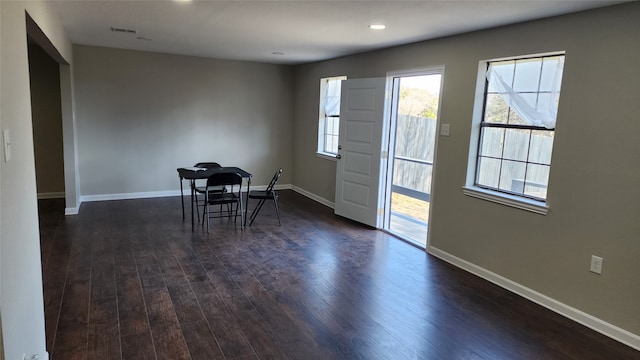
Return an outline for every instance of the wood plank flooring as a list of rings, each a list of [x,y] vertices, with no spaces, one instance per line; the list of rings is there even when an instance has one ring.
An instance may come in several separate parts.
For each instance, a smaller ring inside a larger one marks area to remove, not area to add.
[[[251,228],[244,230],[225,219],[216,219],[209,234],[199,226],[192,233],[190,220],[181,220],[180,197],[84,203],[78,216],[64,216],[61,200],[43,200],[39,202],[47,347],[51,360],[96,359],[462,359],[640,359],[640,353],[468,273],[443,262],[391,236],[332,215],[331,210],[290,190],[279,192],[283,226],[278,226],[272,204],[267,203]]]

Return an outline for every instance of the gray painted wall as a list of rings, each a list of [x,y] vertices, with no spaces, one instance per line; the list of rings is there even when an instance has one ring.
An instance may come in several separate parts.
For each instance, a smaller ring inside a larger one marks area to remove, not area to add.
[[[48,197],[64,194],[65,189],[62,122],[59,63],[55,62],[39,45],[28,45],[31,94],[31,101],[36,173],[36,181],[38,194]]]
[[[640,68],[637,63],[640,53],[640,3],[632,3],[587,12],[504,27],[300,66],[296,70],[293,147],[294,185],[332,202],[335,194],[335,163],[316,157],[319,78],[346,74],[350,78],[385,76],[390,71],[445,65],[441,121],[451,125],[451,136],[439,138],[436,162],[436,174],[433,189],[430,245],[436,248],[635,334],[640,335],[640,220],[640,120]],[[545,216],[466,196],[462,192],[466,177],[473,110],[479,61],[490,59],[548,52],[566,50],[566,58],[548,193],[549,214]],[[588,271],[591,254],[604,257],[604,273],[598,276]]]
[[[5,359],[19,359],[24,354],[39,354],[41,359],[46,359],[44,313],[37,204],[33,138],[31,116],[29,74],[27,51],[27,38],[25,12],[28,12],[64,58],[71,62],[72,58],[71,44],[65,34],[64,29],[50,3],[37,1],[20,1],[12,2],[0,1],[1,51],[0,76],[2,80],[0,94],[0,128],[10,130],[12,143],[12,159],[4,163],[4,150],[0,156],[0,262],[0,302],[4,355]]]
[[[214,161],[226,166],[238,166],[253,173],[253,185],[267,185],[277,167],[285,168],[280,184],[290,184],[292,177],[292,133],[293,69],[286,66],[212,59],[86,46],[74,46],[76,108],[80,181],[81,195],[99,195],[167,191],[179,189],[176,168],[186,166],[202,161]]]

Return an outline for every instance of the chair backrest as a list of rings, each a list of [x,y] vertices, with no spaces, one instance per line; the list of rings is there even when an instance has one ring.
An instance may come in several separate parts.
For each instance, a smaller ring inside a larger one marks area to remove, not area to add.
[[[279,179],[280,176],[283,171],[283,169],[281,168],[279,168],[274,175],[269,184],[266,190],[268,192],[272,192],[274,187]]]
[[[194,167],[205,168],[218,168],[222,166],[218,163],[214,162],[199,162],[194,165]]]
[[[234,173],[213,173],[207,180],[207,187],[214,186],[223,186],[228,185],[226,186],[241,185],[242,183],[242,176],[238,174]]]

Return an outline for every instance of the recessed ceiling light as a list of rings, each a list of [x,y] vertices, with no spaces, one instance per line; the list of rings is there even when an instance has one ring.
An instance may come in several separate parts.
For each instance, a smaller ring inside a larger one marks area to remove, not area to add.
[[[381,24],[373,24],[369,26],[370,29],[377,30],[382,30],[386,28],[386,26]]]

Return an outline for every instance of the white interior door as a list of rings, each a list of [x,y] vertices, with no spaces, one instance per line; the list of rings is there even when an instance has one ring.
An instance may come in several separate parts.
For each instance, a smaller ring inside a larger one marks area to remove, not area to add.
[[[381,198],[380,193],[381,177],[381,155],[383,151],[383,120],[385,116],[386,78],[347,79],[342,82],[338,157],[336,173],[336,183],[335,214],[354,220],[373,227],[379,228],[382,223]]]

